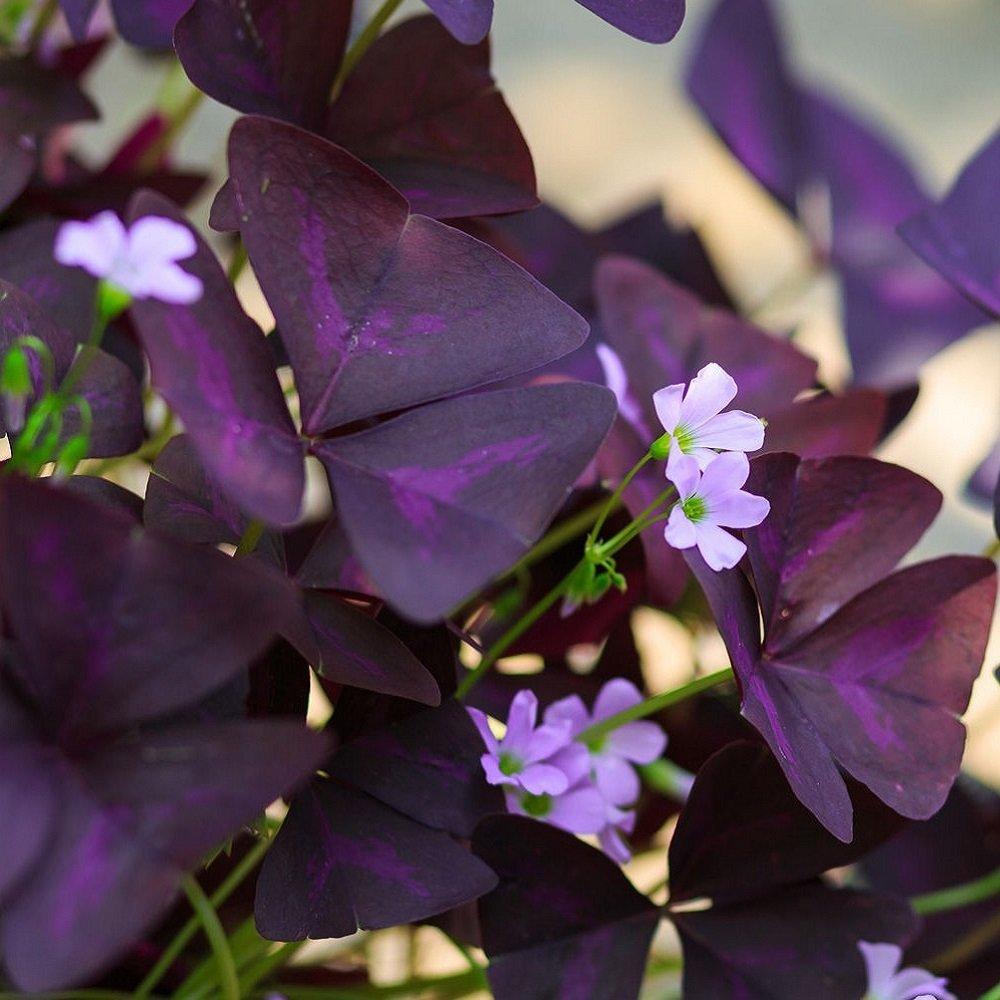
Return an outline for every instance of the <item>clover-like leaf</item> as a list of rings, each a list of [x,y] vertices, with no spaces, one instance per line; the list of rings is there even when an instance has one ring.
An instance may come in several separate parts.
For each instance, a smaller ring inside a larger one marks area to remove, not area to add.
[[[305,484],[304,449],[290,417],[265,338],[256,324],[245,315],[227,278],[210,249],[189,227],[197,242],[197,253],[181,265],[203,282],[202,298],[189,305],[175,305],[149,299],[133,302],[132,313],[150,361],[152,381],[180,417],[211,476],[243,509],[272,524],[287,524],[298,518]],[[131,213],[133,219],[154,215],[187,225],[183,215],[162,197],[146,192],[136,198]]]
[[[523,271],[483,244],[433,220],[409,215],[403,198],[356,158],[324,140],[287,124],[247,117],[235,125],[230,141],[230,166],[241,217],[241,229],[250,257],[279,325],[296,376],[307,434],[478,386],[535,367],[578,346],[587,335],[584,321]]]
[[[925,529],[938,505],[937,492],[917,476],[873,460],[851,458],[801,461],[784,454],[755,459],[750,486],[772,499],[772,513],[761,529],[744,532],[766,630],[761,642],[756,598],[739,570],[712,573],[696,554],[687,559],[706,592],[741,684],[744,714],[767,739],[797,796],[841,840],[850,840],[852,808],[838,764],[900,814],[924,819],[940,808],[958,772],[966,732],[960,721],[982,661],[996,590],[996,569],[989,560],[955,556],[911,566],[880,579]],[[799,493],[850,496],[839,508],[799,503]],[[835,558],[836,580],[817,568]],[[904,495],[912,500],[912,512],[900,504]]]
[[[240,0],[197,0],[176,26],[175,47],[187,74],[198,87],[221,102],[246,113],[260,114],[292,121],[315,130],[321,128],[350,25],[352,4],[343,0]]]
[[[419,621],[433,621],[517,559],[544,530],[600,444],[614,415],[614,398],[602,387],[567,383],[470,395],[419,408],[372,429],[317,444],[313,449],[327,469],[345,531],[361,563],[387,597],[400,611]]]
[[[1000,221],[1000,213],[996,196],[996,178],[1000,172],[1000,133],[996,133],[966,165],[942,202],[905,221],[899,228],[900,234],[917,253],[972,301],[981,306],[994,318],[1000,317],[1000,254],[995,237]]]
[[[519,211],[537,205],[533,162],[524,138],[491,75],[489,42],[484,39],[471,46],[458,43],[432,15],[410,19],[380,36],[347,79],[329,113],[324,134],[372,166],[407,198],[413,211],[436,219]]]
[[[562,830],[520,816],[486,818],[473,836],[473,849],[499,876],[499,886],[479,901],[483,946],[491,961],[486,974],[497,1000],[539,1000],[555,996],[628,999],[638,996],[649,946],[660,916],[656,907],[634,889],[616,864],[601,852]]]
[[[704,1000],[734,995],[753,1000],[802,995],[802,991],[833,1000],[856,1000],[867,984],[857,941],[906,942],[916,930],[916,917],[903,901],[871,893],[829,888],[816,878],[831,868],[850,864],[892,835],[903,821],[860,787],[852,790],[859,820],[855,842],[845,845],[829,834],[795,798],[772,755],[761,746],[739,741],[714,754],[699,772],[672,839],[669,854],[671,898],[666,911],[680,933],[684,952],[683,996]]]

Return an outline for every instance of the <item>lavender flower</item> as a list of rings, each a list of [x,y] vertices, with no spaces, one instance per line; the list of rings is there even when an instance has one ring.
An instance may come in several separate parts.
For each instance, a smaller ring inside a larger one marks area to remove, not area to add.
[[[489,784],[514,786],[533,796],[559,795],[569,789],[573,775],[572,756],[562,758],[559,764],[551,759],[560,751],[566,750],[571,740],[570,726],[568,720],[536,727],[538,705],[536,696],[528,690],[521,690],[512,700],[508,716],[506,733],[499,742],[493,734],[483,713],[471,708],[470,712],[487,746],[487,753],[480,758]]]
[[[153,298],[169,303],[190,304],[200,299],[203,292],[202,280],[180,268],[176,262],[193,256],[198,248],[191,233],[186,227],[162,217],[143,217],[127,229],[114,212],[103,211],[86,222],[72,221],[63,224],[57,234],[54,252],[55,260],[67,266],[79,266],[94,276],[137,299]]]
[[[764,426],[761,420],[752,414],[737,410],[722,412],[738,393],[737,382],[717,363],[710,363],[702,368],[689,384],[678,383],[658,390],[653,396],[654,407],[666,433],[656,444],[662,448],[667,447],[667,474],[672,479],[675,466],[685,456],[693,457],[700,469],[706,469],[719,451],[755,451],[763,446]]]
[[[640,792],[640,781],[632,764],[646,764],[660,757],[668,740],[659,725],[648,721],[635,721],[624,724],[596,740],[587,742],[593,781],[603,797],[615,807],[634,803]],[[549,705],[543,720],[549,725],[569,724],[571,734],[574,738],[586,728],[640,703],[643,697],[634,684],[623,678],[615,678],[604,685],[595,700],[592,712],[588,712],[580,696],[572,695]]]
[[[746,545],[722,528],[746,528],[760,524],[770,512],[769,500],[741,490],[749,475],[749,462],[745,454],[734,452],[717,456],[701,474],[694,457],[684,456],[667,472],[677,488],[679,498],[671,513],[664,531],[665,540],[674,548],[685,549],[697,546],[709,568],[718,571],[734,567],[746,552]]]
[[[926,970],[915,967],[899,969],[903,949],[892,943],[872,943],[861,941],[857,943],[866,964],[868,984],[864,1000],[958,1000],[947,988],[947,980],[934,976]]]

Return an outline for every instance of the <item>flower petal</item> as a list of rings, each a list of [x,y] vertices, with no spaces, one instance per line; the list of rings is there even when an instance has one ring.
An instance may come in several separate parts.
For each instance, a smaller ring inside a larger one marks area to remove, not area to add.
[[[697,446],[725,450],[753,452],[763,447],[765,432],[764,424],[758,417],[744,411],[732,410],[714,416],[704,423],[696,432]]]
[[[524,760],[529,763],[545,760],[566,745],[572,739],[569,719],[564,719],[553,723],[542,725],[532,733],[526,741],[520,744]]]
[[[770,504],[767,499],[741,490],[737,490],[724,496],[713,503],[710,509],[711,520],[720,526],[732,528],[746,528],[758,525],[767,517],[770,511]]]
[[[538,703],[535,694],[529,690],[524,689],[517,692],[511,702],[508,714],[506,734],[501,742],[506,746],[522,746],[527,743],[534,728],[537,716]]]
[[[890,981],[891,993],[886,994],[894,1000],[911,1000],[919,1000],[925,996],[935,1000],[958,1000],[947,988],[948,979],[936,977],[931,973],[923,968],[912,967],[900,970]]]
[[[58,230],[54,250],[54,257],[60,263],[67,266],[80,266],[96,277],[102,278],[107,276],[125,247],[127,237],[124,225],[114,212],[106,211],[100,213],[87,222],[70,221],[63,224]]]
[[[653,721],[635,721],[622,726],[609,735],[607,745],[609,751],[637,764],[646,764],[658,758],[663,752],[667,743],[667,738],[662,728]]]
[[[890,943],[872,943],[864,941],[858,941],[858,947],[865,962],[868,979],[868,992],[878,994],[884,993],[900,962],[902,955],[902,949],[897,945]]]
[[[679,422],[685,385],[681,383],[668,386],[656,391],[653,395],[653,404],[659,420],[666,431],[672,433]]]
[[[730,452],[718,456],[709,464],[702,476],[698,492],[710,508],[714,506],[714,502],[729,493],[739,489],[746,483],[750,470],[748,457],[740,452]]]
[[[491,785],[500,785],[511,784],[517,780],[516,776],[507,775],[502,772],[499,767],[499,762],[496,756],[488,753],[483,755],[480,759],[487,782]]]
[[[167,303],[188,305],[198,301],[203,293],[203,285],[200,279],[172,263],[155,263],[141,266],[139,272],[123,273],[121,284],[137,298],[154,298]]]
[[[601,848],[611,859],[621,865],[626,864],[631,858],[631,851],[618,828],[609,824],[601,830],[598,837]]]
[[[127,253],[130,263],[138,269],[163,263],[180,261],[193,256],[197,250],[197,245],[193,235],[187,228],[169,219],[158,216],[144,216],[135,222],[129,230],[127,240]]]
[[[612,753],[604,753],[596,757],[594,761],[595,785],[607,801],[616,805],[629,805],[637,800],[640,790],[639,778],[633,767],[623,758]]]
[[[672,447],[668,457],[665,471],[668,480],[674,484],[681,500],[685,500],[693,494],[699,487],[701,476],[697,460],[690,456],[686,456],[676,447]]]
[[[594,787],[582,787],[558,796],[553,802],[551,811],[545,818],[551,824],[567,831],[579,834],[596,834],[605,826],[605,803],[599,792]]]
[[[470,716],[481,736],[488,750],[492,753],[497,753],[499,748],[499,744],[497,739],[490,728],[486,714],[479,710],[471,707],[467,709]]]
[[[587,777],[591,770],[591,755],[589,751],[582,743],[570,742],[567,746],[552,756],[546,763],[559,768],[567,777],[568,787],[572,787]]]
[[[710,419],[720,413],[736,396],[738,389],[736,382],[722,367],[713,362],[703,367],[691,381],[680,408],[680,422],[691,431],[699,428]]]
[[[538,795],[542,794],[559,795],[566,791],[569,784],[567,777],[561,769],[550,764],[535,763],[528,766],[518,775],[518,782],[529,793]]]
[[[677,549],[688,549],[697,544],[697,535],[695,527],[686,516],[680,506],[676,505],[671,512],[664,530],[664,537],[668,544]]]
[[[593,710],[593,721],[600,721],[642,702],[642,695],[638,688],[630,681],[624,678],[614,678],[603,685],[595,700]]]
[[[554,702],[546,708],[543,718],[546,723],[552,723],[569,721],[570,726],[570,734],[574,736],[589,724],[590,716],[582,700],[579,695],[570,695]]]
[[[736,566],[746,552],[745,544],[716,525],[705,523],[696,527],[697,546],[706,563],[716,572]]]

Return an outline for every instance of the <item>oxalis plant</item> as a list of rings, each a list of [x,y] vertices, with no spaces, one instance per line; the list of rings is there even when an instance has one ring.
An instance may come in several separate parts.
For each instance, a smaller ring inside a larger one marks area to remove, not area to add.
[[[686,77],[690,99],[731,152],[802,230],[817,276],[836,279],[853,380],[831,387],[799,345],[742,317],[696,233],[670,227],[657,203],[600,232],[585,231],[538,202],[531,154],[490,72],[491,0],[426,0],[429,10],[401,19],[394,0],[355,13],[349,0],[6,0],[0,7],[0,416],[10,449],[0,472],[0,953],[3,996],[353,999],[389,997],[597,1000],[999,1000],[1000,990],[1000,794],[961,774],[965,709],[983,663],[995,602],[997,541],[984,538],[985,555],[907,560],[942,503],[932,483],[870,454],[912,407],[923,362],[1000,313],[1000,137],[989,139],[937,202],[879,131],[797,76],[766,0],[719,0],[703,22]],[[114,33],[169,65],[163,94],[123,144],[94,166],[68,153],[72,125],[96,118],[87,73]],[[228,171],[211,207],[214,251],[183,211],[210,181],[174,165],[173,148],[205,94],[241,113],[226,141]],[[632,627],[644,605],[698,638],[719,635],[730,660],[667,688],[644,672]],[[683,26],[684,0],[577,0],[610,26],[647,43],[668,43]],[[437,973],[380,962],[386,939],[437,947]],[[276,323],[265,332],[244,312],[233,285],[251,269]],[[975,474],[972,490],[994,497],[996,454]],[[307,459],[329,487],[306,486]]]

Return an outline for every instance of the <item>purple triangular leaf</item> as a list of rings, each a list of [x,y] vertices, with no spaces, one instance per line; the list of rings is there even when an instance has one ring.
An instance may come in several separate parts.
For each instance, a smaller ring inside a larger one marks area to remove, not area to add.
[[[905,821],[859,785],[853,789],[857,835],[852,843],[845,844],[831,835],[796,798],[771,752],[757,744],[739,741],[718,752],[700,769],[670,844],[670,890],[672,903],[708,896],[718,905],[763,895],[780,886],[808,880],[834,868],[853,863],[899,830]]]
[[[348,77],[329,114],[324,134],[372,166],[407,198],[413,211],[439,219],[522,211],[537,204],[534,170],[529,149],[490,73],[490,48],[486,39],[470,46],[459,43],[429,14],[406,21],[382,35]]]
[[[428,0],[427,5],[454,37],[464,44],[473,45],[485,38],[489,31],[493,14],[493,0]]]
[[[669,42],[679,31],[685,15],[685,0],[576,0],[580,4],[620,30],[640,40],[655,43]]]
[[[190,79],[202,90],[219,101],[241,111],[285,119],[316,130],[322,126],[331,88],[339,65],[351,20],[351,3],[338,0],[251,0],[198,0],[176,26],[175,42],[177,53]]]
[[[60,810],[57,834],[31,877],[5,905],[2,936],[6,967],[18,985],[29,991],[55,989],[93,977],[168,909],[183,876],[213,847],[256,817],[277,795],[288,791],[320,761],[326,744],[323,737],[296,723],[258,722],[154,729],[128,736],[67,763],[60,785]],[[40,949],[39,941],[59,938],[59,949]]]
[[[59,0],[62,11],[74,39],[78,42],[86,41],[90,21],[99,0]]]
[[[171,48],[175,26],[192,4],[192,0],[111,0],[117,28],[122,37],[131,44],[144,48],[163,50]]]
[[[483,740],[464,706],[450,698],[439,707],[414,714],[403,720],[367,733],[341,748],[327,769],[332,777],[348,782],[402,813],[431,827],[464,837],[470,837],[478,822],[489,814],[506,812],[499,788],[486,784],[480,760],[484,752]]]
[[[257,929],[266,938],[285,941],[346,936],[360,928],[374,929],[412,922],[444,911],[488,892],[497,882],[491,870],[447,834],[424,826],[361,792],[319,778],[296,797],[258,876],[255,910]]]
[[[131,519],[51,486],[10,480],[0,494],[0,533],[4,542],[1,566],[4,624],[26,656],[16,664],[21,684],[67,734],[99,733],[113,727],[165,714],[216,688],[264,647],[279,625],[269,582],[217,552],[179,546],[136,530]]]
[[[1000,318],[1000,252],[997,247],[996,233],[1000,225],[1000,211],[996,194],[996,179],[1000,174],[1000,133],[996,133],[965,166],[952,188],[942,202],[907,220],[899,227],[900,234],[917,253],[972,301],[994,318]]]
[[[366,431],[313,446],[326,467],[347,534],[359,559],[391,603],[417,621],[433,621],[518,558],[542,532],[597,449],[614,414],[614,398],[602,387],[566,383],[466,396],[421,408]]]
[[[483,946],[490,959],[487,975],[497,1000],[539,1000],[554,996],[627,999],[638,996],[650,942],[659,919],[658,909],[633,888],[616,864],[602,853],[562,830],[521,817],[508,816],[485,819],[473,837],[473,850],[499,875],[500,885],[479,902]]]
[[[826,1000],[856,1000],[866,988],[866,976],[858,941],[905,943],[915,932],[917,920],[906,903],[889,897],[847,890],[830,890],[817,883],[783,889],[775,895],[728,907],[714,907],[703,912],[676,913],[670,914],[680,933],[684,952],[683,994],[686,1000],[719,1000],[724,997],[758,1000],[801,996],[822,997]]]
[[[197,255],[183,263],[186,269],[200,278],[204,287],[202,298],[190,305],[167,304],[153,299],[136,301],[131,309],[150,360],[152,380],[183,421],[212,478],[246,511],[270,523],[287,524],[298,518],[305,481],[303,451],[277,379],[267,344],[258,327],[245,315],[225,275],[208,246],[195,233],[198,245]],[[133,219],[154,214],[187,225],[182,214],[165,199],[148,192],[136,197],[131,214]]]
[[[316,434],[342,424],[496,381],[539,365],[578,346],[587,335],[584,321],[522,270],[486,246],[436,221],[409,215],[403,198],[369,169],[342,149],[287,124],[247,117],[235,125],[230,140],[230,166],[241,214],[241,229],[250,257],[276,318],[297,377],[306,434]]]

